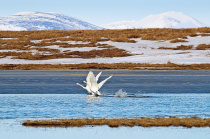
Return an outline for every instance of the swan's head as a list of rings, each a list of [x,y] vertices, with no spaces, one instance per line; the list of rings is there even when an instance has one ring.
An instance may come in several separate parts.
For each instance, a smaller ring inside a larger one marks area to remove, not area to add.
[[[79,83],[76,83],[76,85],[79,85]]]
[[[86,80],[85,82],[84,80],[83,82],[87,84]]]

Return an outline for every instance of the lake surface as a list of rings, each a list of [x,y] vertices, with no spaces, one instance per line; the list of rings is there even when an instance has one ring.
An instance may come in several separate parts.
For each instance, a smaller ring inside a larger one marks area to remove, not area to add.
[[[104,70],[101,77],[99,78],[99,82],[104,79],[108,76],[113,74],[114,75],[101,89],[101,93],[107,93],[111,94],[115,93],[120,89],[122,89],[128,93],[182,93],[210,93],[210,71],[194,71],[190,70],[180,71],[144,71],[136,70],[132,71],[128,70],[123,70],[119,71],[115,70]],[[82,71],[84,70],[80,71],[0,71],[0,94],[86,94],[86,90],[83,89],[74,83],[82,83],[86,78],[88,71]],[[95,75],[99,73],[99,71],[94,71]]]
[[[25,120],[44,119],[79,118],[129,118],[152,117],[167,117],[171,116],[184,117],[195,117],[205,118],[210,117],[210,71],[154,71],[104,70],[99,80],[99,82],[113,74],[113,77],[104,84],[100,91],[105,96],[99,97],[92,97],[88,96],[85,90],[74,83],[82,83],[89,71],[82,70],[77,71],[0,71],[0,136],[6,138],[30,138],[34,137],[30,135],[36,135],[36,138],[55,138],[59,136],[63,138],[83,138],[85,137],[98,138],[102,136],[114,136],[124,138],[130,138],[124,134],[132,134],[133,138],[138,138],[140,134],[144,137],[150,136],[150,138],[166,138],[172,136],[169,138],[183,138],[190,137],[210,138],[209,128],[196,128],[188,129],[180,127],[160,128],[150,128],[150,129],[139,127],[129,128],[123,127],[116,129],[112,129],[106,126],[100,127],[68,128],[34,128],[24,127],[20,124]],[[177,132],[182,132],[182,135],[177,136]],[[96,74],[100,71],[92,71]],[[156,136],[151,136],[151,134],[156,134]],[[80,132],[84,133],[82,136]]]

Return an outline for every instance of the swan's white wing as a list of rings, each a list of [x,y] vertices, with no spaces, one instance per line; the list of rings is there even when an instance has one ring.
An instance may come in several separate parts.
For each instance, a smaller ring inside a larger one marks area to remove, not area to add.
[[[90,88],[91,88],[91,84],[90,79],[93,73],[91,72],[93,71],[90,71],[87,76],[86,79],[87,82],[86,83],[89,87]]]
[[[96,82],[97,82],[102,72],[99,72],[97,76],[96,77]]]
[[[96,79],[93,73],[91,71],[89,78],[91,86],[89,86],[91,91],[95,93],[96,93],[97,90],[98,92],[98,85],[96,81]]]
[[[86,90],[90,93],[92,93],[88,85],[86,85]]]
[[[98,84],[98,89],[100,89],[106,81],[112,77],[112,75],[110,76],[104,80],[102,81]]]

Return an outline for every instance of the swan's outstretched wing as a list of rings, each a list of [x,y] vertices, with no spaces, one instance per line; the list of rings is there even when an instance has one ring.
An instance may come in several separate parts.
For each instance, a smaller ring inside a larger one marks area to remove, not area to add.
[[[96,77],[96,82],[97,82],[102,72],[103,71],[99,72],[97,76]]]
[[[88,85],[86,85],[86,90],[90,93],[92,93]]]
[[[102,87],[105,82],[112,77],[112,75],[110,76],[104,80],[99,83],[98,86],[98,90]]]
[[[89,76],[89,83],[87,82],[88,85],[90,87],[90,90],[95,93],[96,91],[98,91],[98,85],[95,77],[94,74],[91,71]],[[90,84],[90,85],[89,85]]]
[[[87,82],[86,83],[89,87],[90,88],[91,88],[91,84],[90,79],[93,73],[91,72],[93,71],[90,71],[87,76],[86,79]]]

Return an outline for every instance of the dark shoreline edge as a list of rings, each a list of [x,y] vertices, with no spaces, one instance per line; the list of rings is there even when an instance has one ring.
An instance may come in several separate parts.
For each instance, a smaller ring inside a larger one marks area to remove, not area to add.
[[[176,126],[176,127],[180,126],[188,128],[197,127],[210,127],[210,118],[204,118],[204,119],[196,117],[185,118],[171,117],[167,118],[161,117],[163,118],[144,118],[128,119],[124,118],[108,119],[103,118],[97,119],[91,119],[87,118],[81,119],[70,119],[50,120],[37,120],[33,121],[27,120],[26,122],[22,123],[23,126],[30,127],[75,127],[94,126],[100,126],[107,125],[110,127],[118,127],[122,126],[131,127],[137,126],[146,127],[165,127]]]
[[[191,65],[183,64],[176,64],[169,62],[165,64],[159,64],[139,63],[115,63],[111,64],[99,63],[93,63],[73,64],[59,64],[55,65],[51,64],[0,64],[0,70],[71,70],[98,69],[98,70],[105,69],[115,69],[134,70],[210,70],[210,63],[200,64],[189,64]]]

